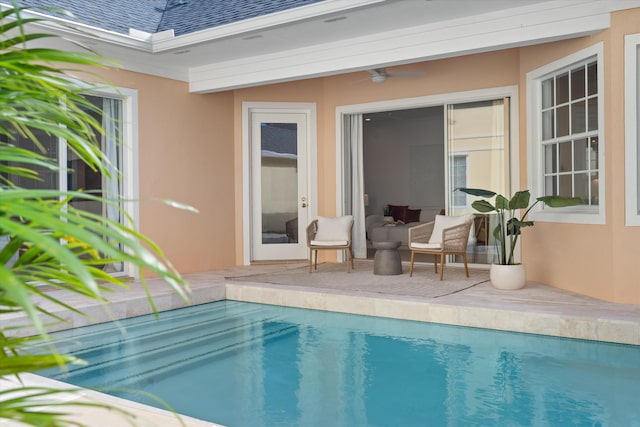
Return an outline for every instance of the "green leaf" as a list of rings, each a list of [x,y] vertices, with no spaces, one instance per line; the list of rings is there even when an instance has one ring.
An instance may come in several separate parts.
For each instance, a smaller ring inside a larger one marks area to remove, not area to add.
[[[505,198],[505,197],[501,195],[497,195],[496,198],[495,202],[496,206],[496,210],[505,210],[509,209],[509,200]]]
[[[488,190],[473,188],[458,188],[454,190],[456,191],[460,191],[470,195],[480,197],[487,198],[491,198],[497,194],[497,193]]]
[[[539,197],[535,200],[537,200],[544,203],[550,207],[556,208],[557,207],[562,207],[573,206],[582,204],[582,199],[578,197],[566,197],[554,195],[552,196],[545,196]]]
[[[506,227],[507,231],[507,235],[517,236],[521,234],[521,228],[535,225],[533,221],[521,221],[516,218],[512,218],[507,222]]]
[[[519,191],[515,193],[509,202],[508,208],[512,210],[519,209],[526,209],[529,205],[530,197],[530,193],[527,189],[523,191]]]
[[[486,213],[496,211],[496,209],[492,204],[485,200],[477,200],[472,203],[472,207],[478,211],[484,213]]]

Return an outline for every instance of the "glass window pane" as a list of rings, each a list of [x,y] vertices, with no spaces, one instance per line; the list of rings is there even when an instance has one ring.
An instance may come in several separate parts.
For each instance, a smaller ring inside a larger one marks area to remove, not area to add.
[[[449,160],[448,183],[451,192],[446,195],[447,215],[457,215],[474,213],[471,203],[477,198],[467,196],[458,191],[453,191],[456,187],[463,186],[474,188],[483,188],[504,194],[508,187],[508,160],[506,154],[506,147],[508,143],[508,135],[505,135],[505,118],[508,113],[503,99],[455,104],[447,105],[447,155]],[[493,236],[489,236],[489,241],[482,244],[484,250],[480,252],[477,245],[469,245],[469,249],[473,254],[474,263],[489,263],[493,260],[494,246]]]
[[[590,174],[591,196],[590,204],[595,206],[599,205],[599,173],[595,172]]]
[[[571,100],[577,100],[585,97],[585,70],[584,66],[580,67],[580,68],[572,70],[571,75]]]
[[[585,173],[578,173],[574,175],[575,183],[574,187],[575,189],[574,196],[576,197],[580,197],[584,204],[589,204],[590,195],[589,193],[590,189],[589,174]]]
[[[574,170],[578,171],[583,170],[589,169],[588,158],[589,153],[588,143],[587,139],[581,139],[574,142]]]
[[[597,90],[598,86],[597,81],[597,63],[593,62],[587,66],[587,80],[588,82],[587,87],[587,91],[588,95],[593,95],[597,94]]]
[[[548,140],[554,138],[554,110],[547,110],[542,113],[542,128],[543,140]]]
[[[38,173],[38,179],[34,179],[12,174],[2,174],[16,186],[27,189],[50,190],[57,190],[59,187],[59,178],[58,171],[37,165],[29,165],[28,168]],[[59,162],[58,148],[59,144],[58,139],[51,136],[42,131],[31,129],[34,135],[41,145],[41,147],[37,147],[28,137],[16,136],[15,139],[9,139],[7,142],[17,147],[38,153],[47,157],[51,160],[54,166],[57,166]],[[7,166],[23,167],[23,164],[11,162],[7,162]],[[3,142],[6,138],[3,136]]]
[[[558,195],[566,197],[573,197],[572,190],[572,174],[559,175],[559,188]]]
[[[599,149],[598,138],[593,136],[590,140],[590,158],[589,160],[590,164],[590,168],[593,172],[593,170],[597,170],[599,168],[599,164],[598,157]]]
[[[572,144],[569,140],[569,142],[559,143],[559,172],[567,172],[572,171]]]
[[[453,184],[453,188],[467,187],[467,156],[463,155],[457,155],[452,158],[451,166],[451,177]],[[467,206],[467,195],[460,191],[453,191],[453,204],[456,206]]]
[[[544,151],[545,159],[544,172],[545,174],[552,173],[557,173],[557,160],[556,151],[557,145],[553,144],[544,146]]]
[[[67,148],[67,189],[70,191],[76,191],[80,190],[101,197],[108,197],[102,193],[103,184],[102,173],[93,170],[85,163],[71,150]],[[103,215],[103,204],[93,200],[74,199],[70,203],[73,207],[99,215]],[[103,98],[95,96],[84,97],[100,110],[85,110],[99,123],[103,123]],[[102,149],[105,152],[105,142],[100,134],[96,133],[95,136],[98,141],[101,141]],[[115,156],[113,160],[115,162],[114,167],[118,167],[118,156]],[[114,146],[113,149],[117,151],[117,144],[113,141]],[[119,194],[115,193],[112,197],[117,198]],[[114,134],[113,139],[118,137]]]
[[[89,101],[97,107],[97,111],[86,111],[95,118],[97,122],[102,123],[105,131],[104,135],[96,134],[96,139],[100,142],[102,151],[110,164],[110,177],[94,171],[76,157],[71,151],[67,149],[67,162],[69,169],[67,176],[67,189],[72,190],[82,190],[105,198],[112,201],[118,200],[122,197],[121,183],[118,172],[121,168],[122,162],[121,142],[122,128],[122,100],[118,99],[95,96],[85,96]],[[122,222],[123,218],[118,205],[101,203],[96,201],[77,198],[70,203],[79,209],[91,212],[97,215],[102,215],[115,222]],[[119,262],[103,265],[102,269],[108,273],[120,272],[124,270],[124,264]]]
[[[569,101],[569,73],[565,73],[560,75],[556,79],[556,101],[555,105],[563,104]]]
[[[548,109],[554,105],[553,95],[554,97],[554,88],[553,79],[548,79],[542,82],[542,109]]]
[[[569,134],[569,106],[558,107],[556,114],[556,137],[560,137],[565,136]]]
[[[298,205],[297,154],[297,123],[261,123],[261,167],[262,244],[298,243],[288,241],[292,238],[288,234],[291,228],[291,224],[297,220]],[[297,232],[293,239],[297,240]]]
[[[545,179],[545,187],[544,194],[548,196],[551,195],[556,195],[556,188],[557,178],[556,174],[551,176],[546,176]]]
[[[571,104],[571,118],[572,134],[581,133],[586,132],[586,105],[585,101],[578,101]]]
[[[588,131],[598,130],[598,99],[599,98],[595,97],[588,100]]]

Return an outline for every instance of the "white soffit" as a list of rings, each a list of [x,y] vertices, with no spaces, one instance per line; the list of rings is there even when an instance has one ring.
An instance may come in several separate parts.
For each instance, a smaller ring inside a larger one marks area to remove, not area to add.
[[[209,64],[190,68],[189,74],[190,92],[203,93],[358,71],[385,66],[397,65],[535,44],[583,36],[609,28],[612,1],[574,1],[560,0],[530,6],[503,10],[497,12],[378,33],[371,35],[261,55]],[[633,1],[636,7],[640,2]],[[632,6],[628,0],[625,5]]]

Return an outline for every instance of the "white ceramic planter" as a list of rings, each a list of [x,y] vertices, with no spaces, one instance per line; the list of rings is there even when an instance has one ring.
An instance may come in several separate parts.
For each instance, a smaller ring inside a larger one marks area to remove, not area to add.
[[[498,289],[505,290],[515,290],[520,289],[526,285],[526,273],[524,264],[506,265],[492,264],[490,268],[490,279],[493,286]]]

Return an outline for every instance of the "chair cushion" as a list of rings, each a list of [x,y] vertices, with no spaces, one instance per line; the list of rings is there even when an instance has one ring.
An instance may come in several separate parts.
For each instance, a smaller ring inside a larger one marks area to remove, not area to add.
[[[344,241],[344,244],[351,239],[350,233],[353,220],[353,216],[347,215],[348,216],[332,217],[324,217],[320,216],[318,217],[317,232],[314,241],[337,242]]]
[[[410,248],[419,249],[430,249],[437,250],[441,249],[441,244],[439,243],[426,243],[415,242],[411,243]]]
[[[316,240],[312,240],[311,243],[312,246],[343,246],[347,245],[348,241],[342,241]]]
[[[431,235],[428,243],[442,243],[442,233],[444,229],[459,225],[471,220],[472,216],[471,214],[469,215],[454,216],[436,215],[434,227]]]

